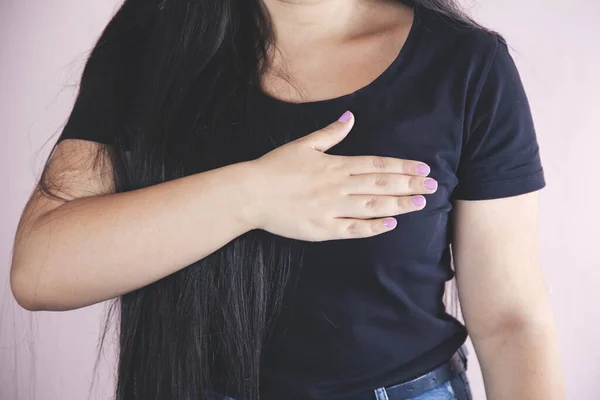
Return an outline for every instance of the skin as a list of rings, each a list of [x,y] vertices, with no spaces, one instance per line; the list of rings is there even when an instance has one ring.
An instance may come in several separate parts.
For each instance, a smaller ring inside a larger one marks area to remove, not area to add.
[[[280,147],[256,160],[235,164],[126,193],[115,193],[110,180],[110,166],[106,163],[93,167],[89,161],[100,144],[76,139],[67,139],[59,144],[50,164],[50,174],[62,185],[67,201],[57,201],[41,195],[37,188],[28,203],[18,226],[11,270],[11,286],[17,301],[28,310],[68,310],[86,306],[122,295],[165,277],[214,252],[235,238],[252,229],[262,229],[281,236],[309,241],[369,237],[391,230],[384,221],[395,223],[395,219],[386,217],[419,210],[425,206],[413,204],[411,195],[433,193],[424,187],[426,177],[419,175],[417,161],[371,156],[350,157],[330,155],[323,153],[347,136],[355,121],[350,112],[346,123],[336,122],[325,128]]]
[[[508,198],[482,201],[457,201],[453,212],[454,232],[453,254],[455,258],[459,296],[466,324],[482,368],[488,400],[519,399],[565,399],[565,393],[552,310],[549,296],[539,263],[538,246],[538,192]]]
[[[288,102],[314,101],[332,98],[351,93],[367,85],[380,75],[395,60],[409,33],[413,18],[412,10],[393,1],[353,0],[297,0],[293,1],[263,0],[272,16],[278,51],[272,51],[274,70],[264,76],[263,91]],[[282,71],[293,80],[293,85],[277,71]]]
[[[101,144],[71,139],[61,142],[52,157],[49,174],[64,185],[66,202],[43,198],[36,187],[23,213],[16,236],[11,272],[11,285],[17,301],[28,310],[70,310],[110,299],[154,282],[214,252],[239,235],[256,228],[291,238],[313,241],[360,238],[383,234],[393,228],[385,226],[386,217],[424,209],[411,203],[414,196],[434,192],[424,188],[425,173],[418,173],[418,161],[371,156],[343,157],[323,153],[349,135],[354,121],[352,115],[346,123],[338,122],[277,149],[256,160],[225,167],[126,193],[113,193],[109,164],[92,166],[88,159]],[[456,201],[452,213],[455,240],[452,245],[464,317],[482,367],[488,400],[557,400],[565,398],[554,324],[548,293],[539,267],[537,226],[538,194],[532,193],[508,198],[482,201]],[[394,2],[375,0],[264,0],[275,23],[277,50],[273,54],[275,68],[263,77],[264,91],[291,102],[328,99],[352,92],[374,80],[394,60],[410,29],[413,11]],[[276,71],[283,69],[296,85],[292,87]]]

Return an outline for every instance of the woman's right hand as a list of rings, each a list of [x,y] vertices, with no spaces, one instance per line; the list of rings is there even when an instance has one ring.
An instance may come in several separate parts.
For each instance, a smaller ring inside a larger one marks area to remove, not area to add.
[[[437,181],[427,177],[430,171],[429,166],[417,161],[375,156],[338,156],[324,153],[329,149],[343,140],[348,134],[354,124],[354,116],[347,111],[339,120],[324,128],[282,146],[249,163],[255,168],[253,189],[257,202],[254,226],[278,235],[299,240],[314,241],[370,237],[389,231],[396,226],[396,220],[392,216],[422,210],[425,206],[425,199],[422,195],[437,191]]]

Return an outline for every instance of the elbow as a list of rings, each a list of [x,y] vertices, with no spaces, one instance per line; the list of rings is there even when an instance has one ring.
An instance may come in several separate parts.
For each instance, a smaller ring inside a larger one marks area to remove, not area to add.
[[[536,335],[540,332],[546,332],[553,327],[553,320],[551,312],[548,310],[540,308],[535,312],[517,312],[509,313],[487,320],[484,326],[468,327],[470,336],[476,341],[501,340],[512,337],[532,334]]]
[[[26,297],[17,295],[13,290],[13,294],[17,304],[24,309],[28,311],[34,312],[41,311],[52,311],[46,309],[31,299]]]
[[[58,293],[41,293],[36,276],[32,276],[32,273],[22,268],[18,268],[12,267],[10,277],[10,285],[13,296],[19,306],[28,311],[36,312],[37,311],[66,311],[72,308],[61,306]]]
[[[11,270],[10,279],[10,285],[13,296],[19,306],[29,311],[43,311],[44,309],[43,305],[36,298],[36,291],[34,285],[27,273],[20,268],[17,268],[13,266]]]
[[[548,291],[544,286],[540,286],[538,290],[524,290],[520,292],[528,294],[519,296],[517,292],[513,297],[502,301],[491,301],[485,308],[481,307],[473,309],[466,313],[465,320],[470,336],[475,340],[488,340],[503,339],[510,337],[534,334],[539,334],[539,332],[552,331],[554,324],[554,317]]]
[[[40,282],[39,276],[27,270],[12,267],[10,277],[10,284],[14,299],[16,300],[17,304],[26,310],[34,312],[39,311],[50,311],[54,312],[69,311],[84,307],[94,303],[85,303],[75,296],[69,295],[70,291],[64,284],[64,279],[56,277],[57,282],[63,283],[62,285],[51,282]]]
[[[34,235],[30,233],[35,231],[34,226],[41,226],[46,223],[41,221],[42,215],[28,223],[34,224],[26,233],[22,227],[22,231],[18,231],[13,249],[9,281],[12,294],[17,304],[24,309],[30,311],[64,311],[72,309],[69,305],[68,289],[67,285],[68,281],[56,264],[56,261],[50,261],[47,256],[48,238],[43,232]]]

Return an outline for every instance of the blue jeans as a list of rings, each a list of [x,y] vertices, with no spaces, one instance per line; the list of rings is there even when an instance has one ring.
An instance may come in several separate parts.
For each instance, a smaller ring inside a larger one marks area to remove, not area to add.
[[[472,400],[472,396],[468,380],[465,373],[461,373],[454,378],[446,382],[441,383],[440,385],[426,392],[406,400]],[[388,396],[385,388],[375,389],[373,396],[373,400],[397,400],[392,396]],[[217,395],[214,400],[236,400],[231,398]],[[344,400],[342,397],[340,400]]]
[[[461,373],[461,374],[437,387],[410,399],[411,400],[472,400],[472,396],[468,380],[465,373]],[[375,398],[378,400],[388,400],[387,395],[382,395]],[[393,398],[389,398],[389,400],[394,400]]]

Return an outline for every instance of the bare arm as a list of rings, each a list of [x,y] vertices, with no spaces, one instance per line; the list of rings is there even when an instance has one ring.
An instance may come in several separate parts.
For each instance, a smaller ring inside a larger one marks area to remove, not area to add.
[[[12,290],[20,304],[31,310],[62,310],[78,308],[115,297],[154,282],[208,255],[251,228],[245,214],[248,210],[248,167],[242,163],[125,193],[111,194],[110,167],[92,168],[89,157],[97,143],[75,140],[67,140],[59,144],[52,163],[50,173],[72,200],[61,202],[44,197],[36,189],[22,216],[16,236],[11,274]]]
[[[418,161],[368,156],[347,157],[330,155],[323,153],[346,137],[355,122],[351,116],[278,148],[255,160],[236,164],[124,193],[114,193],[109,163],[91,164],[97,143],[79,140],[66,140],[60,143],[50,165],[49,174],[67,199],[59,201],[45,197],[36,189],[25,209],[16,234],[11,273],[11,285],[17,301],[29,310],[66,310],[82,307],[122,295],[163,278],[207,256],[242,234],[253,229],[262,229],[277,235],[295,239],[314,241],[368,237],[384,233],[395,228],[395,220],[387,216],[423,210],[423,202],[413,202],[414,194],[433,193],[423,185],[428,173]]]
[[[549,296],[539,265],[538,254],[538,194],[534,193],[500,199],[480,201],[456,201],[454,213],[454,241],[453,248],[456,264],[459,293],[466,324],[482,368],[488,400],[520,399],[537,400],[561,400],[565,398],[557,341]]]

